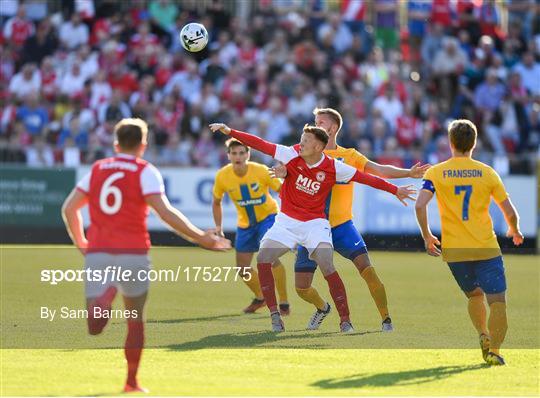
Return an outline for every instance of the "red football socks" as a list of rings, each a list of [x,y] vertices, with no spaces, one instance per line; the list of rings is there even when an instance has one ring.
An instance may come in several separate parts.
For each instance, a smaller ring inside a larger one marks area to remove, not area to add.
[[[337,271],[333,273],[325,276],[325,278],[328,284],[330,292],[340,317],[340,322],[350,321],[349,314],[349,310],[346,292],[345,287]]]
[[[259,280],[263,296],[268,307],[271,312],[277,312],[277,303],[275,291],[275,284],[271,266],[271,263],[258,263],[257,265]]]
[[[126,385],[133,387],[138,387],[137,379],[136,378],[143,347],[144,343],[144,323],[140,321],[129,320],[127,323],[128,331],[125,343],[125,357],[127,362],[128,370]]]
[[[87,320],[88,330],[91,335],[96,335],[102,332],[108,321],[110,317],[106,316],[95,318],[94,307],[98,307],[103,310],[110,310],[112,302],[117,294],[117,287],[111,286],[100,296],[95,299],[94,302],[89,305],[87,309],[88,311],[88,315]]]

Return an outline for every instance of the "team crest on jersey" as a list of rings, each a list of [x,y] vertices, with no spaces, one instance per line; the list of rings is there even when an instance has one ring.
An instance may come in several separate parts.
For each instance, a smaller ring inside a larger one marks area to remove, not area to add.
[[[317,171],[316,177],[317,181],[321,182],[325,180],[326,175],[324,171],[319,171],[318,173]]]
[[[259,183],[252,183],[251,185],[251,189],[255,192],[257,192],[259,189]]]

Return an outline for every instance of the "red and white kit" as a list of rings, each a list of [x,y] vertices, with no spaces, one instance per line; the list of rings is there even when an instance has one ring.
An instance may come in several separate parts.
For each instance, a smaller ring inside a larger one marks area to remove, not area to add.
[[[120,266],[136,269],[148,269],[150,265],[147,253],[150,247],[150,241],[146,221],[149,211],[145,196],[164,193],[164,186],[162,176],[156,168],[145,160],[124,154],[118,154],[117,156],[100,160],[93,164],[91,171],[77,184],[77,189],[88,196],[90,223],[87,233],[88,243],[85,267],[93,269],[104,269],[108,266]],[[124,295],[136,296],[147,290],[148,281],[134,281],[123,283],[116,283]],[[87,297],[97,297],[112,284],[99,282],[86,282]]]
[[[230,135],[251,147],[273,157],[286,165],[287,175],[280,191],[281,203],[281,209],[272,228],[265,235],[262,241],[269,239],[285,245],[294,250],[298,244],[305,246],[310,253],[322,242],[332,244],[331,231],[326,212],[327,199],[336,182],[348,182],[353,181],[369,185],[395,194],[397,190],[396,186],[379,178],[359,171],[351,166],[322,154],[321,160],[315,164],[309,166],[299,154],[300,144],[290,147],[270,143],[258,137],[232,129]]]

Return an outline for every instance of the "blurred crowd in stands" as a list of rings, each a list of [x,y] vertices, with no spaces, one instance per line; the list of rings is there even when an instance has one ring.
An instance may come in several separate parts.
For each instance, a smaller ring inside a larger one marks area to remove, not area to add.
[[[342,146],[354,147],[374,161],[408,167],[418,161],[435,163],[450,157],[445,128],[449,119],[465,117],[476,122],[480,132],[476,158],[494,165],[500,173],[531,171],[539,153],[540,131],[540,0],[493,1],[489,0],[255,0],[250,2],[239,0],[162,0],[121,2],[102,0],[48,1],[2,0],[0,42],[2,53],[0,64],[0,162],[20,162],[31,166],[78,165],[112,154],[113,126],[121,117],[140,117],[148,121],[151,131],[146,158],[158,165],[218,167],[227,161],[221,137],[212,137],[206,125],[217,120],[284,145],[298,142],[303,124],[313,122],[312,108],[330,106],[340,111],[345,121],[338,141]],[[180,46],[179,32],[186,23],[194,21],[205,24],[211,39],[205,51],[191,55]]]

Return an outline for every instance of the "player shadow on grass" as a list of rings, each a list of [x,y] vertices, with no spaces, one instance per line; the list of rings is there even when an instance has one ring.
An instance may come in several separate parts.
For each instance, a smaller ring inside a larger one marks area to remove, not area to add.
[[[311,333],[301,329],[301,334],[296,333],[279,334],[269,331],[265,331],[228,334],[222,334],[206,336],[198,340],[177,344],[169,345],[165,347],[174,351],[188,351],[213,348],[244,348],[248,347],[253,348],[310,348],[326,348],[326,346],[318,344],[299,343],[275,346],[271,343],[280,343],[292,340],[303,339],[311,339],[331,336],[335,336],[335,333]],[[291,331],[295,333],[300,331]]]
[[[486,364],[476,364],[478,365],[458,366],[442,366],[431,368],[397,372],[382,373],[370,375],[364,374],[359,374],[341,378],[327,379],[323,379],[310,385],[324,389],[336,389],[351,388],[401,386],[414,385],[432,382],[452,376],[464,372],[482,369],[489,366]]]
[[[201,317],[187,318],[165,319],[151,319],[146,321],[146,323],[156,323],[173,324],[180,323],[201,322],[205,322],[219,320],[235,320],[240,317],[246,317],[246,315],[241,313],[236,313],[232,314],[226,314],[211,316]],[[255,319],[266,317],[262,315],[258,316],[250,314],[249,317]]]

